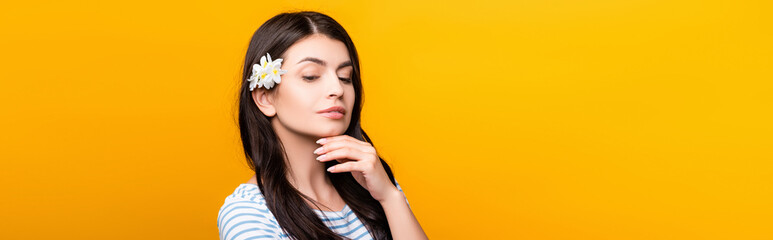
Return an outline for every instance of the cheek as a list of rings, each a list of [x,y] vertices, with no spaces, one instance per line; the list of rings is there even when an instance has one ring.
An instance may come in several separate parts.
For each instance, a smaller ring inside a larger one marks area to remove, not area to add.
[[[293,115],[297,117],[301,117],[309,112],[313,112],[314,103],[314,99],[315,95],[307,89],[299,86],[293,86],[289,83],[283,87],[285,87],[281,93],[280,102],[281,100],[281,106],[279,106],[284,113]],[[284,81],[281,83],[285,83]]]
[[[345,98],[346,102],[346,104],[348,104],[350,109],[354,106],[355,98],[356,98],[354,89],[352,88],[354,87],[351,87],[347,90],[349,91]]]

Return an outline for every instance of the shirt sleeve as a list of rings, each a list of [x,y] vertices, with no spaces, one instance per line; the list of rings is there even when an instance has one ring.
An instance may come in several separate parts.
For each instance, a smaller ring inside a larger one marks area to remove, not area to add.
[[[402,189],[397,180],[396,178],[395,180],[396,186],[399,191],[403,192],[403,194],[405,198],[405,200],[409,207],[410,209],[410,204],[407,199],[407,195],[406,197],[405,194]]]
[[[223,205],[218,214],[218,221],[219,235],[221,240],[234,240],[257,239],[275,239],[280,238],[281,231],[276,221],[268,216],[269,213],[267,209],[261,209],[257,203],[250,201],[238,201]]]

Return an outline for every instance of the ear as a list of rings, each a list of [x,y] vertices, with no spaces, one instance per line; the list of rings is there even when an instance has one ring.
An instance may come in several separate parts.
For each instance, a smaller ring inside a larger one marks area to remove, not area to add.
[[[252,93],[253,100],[258,107],[261,112],[268,117],[272,117],[276,114],[276,110],[273,104],[274,102],[274,94],[263,88],[256,88]]]

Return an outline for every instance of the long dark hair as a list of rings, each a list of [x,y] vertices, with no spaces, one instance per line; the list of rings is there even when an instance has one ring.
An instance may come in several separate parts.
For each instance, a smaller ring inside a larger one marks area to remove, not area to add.
[[[279,225],[293,239],[343,239],[339,235],[329,229],[306,202],[304,198],[314,203],[313,199],[303,194],[291,185],[286,176],[285,150],[270,123],[270,119],[259,110],[253,100],[248,81],[251,71],[251,66],[259,62],[259,58],[267,53],[278,58],[295,42],[311,34],[322,34],[345,43],[353,66],[352,80],[356,97],[350,123],[345,134],[360,140],[369,142],[375,146],[360,125],[362,105],[362,86],[358,54],[350,37],[341,25],[329,16],[318,12],[305,11],[279,14],[269,19],[256,30],[251,39],[244,61],[238,105],[238,123],[244,150],[248,164],[256,174],[258,187],[263,194],[268,208],[275,216]],[[385,213],[379,202],[348,173],[326,173],[338,193],[367,229],[377,239],[392,239],[391,234]],[[396,185],[393,174],[388,164],[379,156],[381,162],[392,183]],[[339,162],[327,161],[325,168],[329,167]]]

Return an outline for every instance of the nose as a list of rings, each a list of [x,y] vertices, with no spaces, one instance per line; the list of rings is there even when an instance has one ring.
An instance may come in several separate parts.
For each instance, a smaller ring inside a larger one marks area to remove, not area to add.
[[[328,97],[331,98],[340,98],[344,91],[342,84],[343,85],[342,81],[339,80],[337,75],[335,73],[329,74],[328,75],[328,76],[332,76],[327,78],[332,80],[329,80],[326,82],[331,82],[327,85]]]

